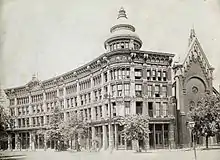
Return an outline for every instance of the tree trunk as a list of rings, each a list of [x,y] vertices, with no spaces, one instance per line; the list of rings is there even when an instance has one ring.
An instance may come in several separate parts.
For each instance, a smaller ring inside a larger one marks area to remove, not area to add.
[[[208,136],[206,136],[206,148],[208,148]]]
[[[71,146],[70,147],[72,151],[72,137],[71,139],[71,145],[70,143]]]
[[[135,140],[136,142],[136,152],[140,152],[140,149],[139,140]]]

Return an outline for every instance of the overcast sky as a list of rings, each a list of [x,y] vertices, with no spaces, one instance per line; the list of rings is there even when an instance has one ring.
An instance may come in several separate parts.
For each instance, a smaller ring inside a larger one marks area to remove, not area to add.
[[[220,0],[0,0],[2,2],[1,9],[1,54],[0,58],[1,78],[3,87],[12,87],[26,84],[30,81],[33,74],[37,72],[39,80],[44,80],[69,71],[91,60],[105,52],[103,44],[109,34],[109,30],[115,22],[119,10],[122,5],[125,9],[128,17],[135,27],[137,33],[143,42],[142,50],[164,51],[176,54],[176,60],[179,56],[183,59],[186,55],[189,32],[193,26],[210,63],[215,68],[214,75],[214,83],[216,87],[220,82],[220,65],[219,61],[220,49]]]

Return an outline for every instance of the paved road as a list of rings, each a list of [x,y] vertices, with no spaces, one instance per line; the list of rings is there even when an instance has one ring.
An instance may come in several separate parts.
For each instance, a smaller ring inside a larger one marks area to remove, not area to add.
[[[160,151],[150,151],[147,153],[136,153],[132,151],[118,151],[114,152],[111,154],[108,152],[82,152],[78,153],[64,152],[55,152],[51,151],[43,152],[45,151],[32,152],[28,152],[27,155],[27,160],[177,160],[194,160],[194,155],[193,151],[174,151],[162,150]],[[216,150],[211,150],[197,151],[197,160],[220,160],[220,149]]]

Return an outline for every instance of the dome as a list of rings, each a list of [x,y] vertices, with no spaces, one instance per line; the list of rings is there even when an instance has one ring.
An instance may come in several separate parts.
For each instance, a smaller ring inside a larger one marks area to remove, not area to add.
[[[134,42],[134,49],[140,49],[142,42],[138,36],[135,32],[135,27],[130,23],[129,22],[125,11],[124,8],[121,8],[119,11],[117,19],[117,23],[110,29],[110,34],[105,42],[105,47],[106,49],[111,51],[112,50],[122,49],[120,46],[120,45],[125,46],[127,46],[124,44],[130,43],[131,45],[130,41]],[[118,47],[115,48],[114,46],[112,47],[112,45],[115,45],[113,44],[117,44]],[[128,48],[129,49],[133,48],[132,47],[128,45],[127,44]],[[113,49],[109,49],[108,46],[111,48],[111,46],[112,48]],[[118,45],[121,43],[122,41],[122,44]],[[124,39],[124,43],[123,41]]]

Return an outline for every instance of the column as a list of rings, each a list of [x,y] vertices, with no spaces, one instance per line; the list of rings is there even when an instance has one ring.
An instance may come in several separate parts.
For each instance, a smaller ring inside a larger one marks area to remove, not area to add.
[[[30,131],[29,134],[29,150],[32,150],[32,135]]]
[[[171,122],[169,125],[169,140],[171,150],[173,148],[174,148],[175,143],[174,140],[174,124]]]
[[[66,98],[66,87],[67,86],[63,85],[63,95],[64,105],[64,109],[68,108],[67,107]]]
[[[40,135],[38,133],[37,138],[37,145],[38,143],[37,148],[38,149],[40,149]]]
[[[44,150],[48,149],[47,148],[47,136],[45,132],[44,134]]]
[[[8,134],[8,150],[12,150],[12,138],[11,134]]]
[[[109,126],[109,149],[113,149],[114,145],[113,138],[113,128],[112,124],[107,125]]]
[[[18,135],[19,137],[18,133],[15,133],[15,150],[18,150],[19,148],[19,144]]]
[[[102,115],[105,120],[107,118],[106,113],[106,108],[105,104],[102,104]]]
[[[155,150],[156,148],[156,137],[155,128],[155,124],[153,124],[153,135],[154,141],[153,139],[154,145]]]
[[[165,145],[164,140],[165,142],[164,133],[164,124],[162,124],[162,144],[164,149]]]
[[[117,124],[113,125],[115,126],[115,144],[114,142],[115,146],[116,151],[118,148],[118,125]]]
[[[103,146],[102,146],[105,151],[107,148],[107,132],[106,125],[102,125],[103,137]]]
[[[90,127],[92,128],[92,140],[94,140],[96,135],[95,127],[94,126]]]
[[[132,62],[130,69],[130,76],[131,80],[130,89],[130,96],[132,97],[131,104],[131,114],[136,114],[136,106],[135,102],[136,104],[135,97],[135,76],[134,65]]]
[[[92,105],[91,110],[91,118],[93,122],[96,118],[94,105],[93,107]]]

